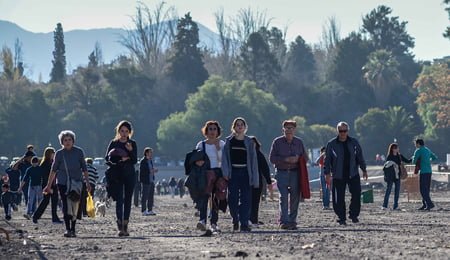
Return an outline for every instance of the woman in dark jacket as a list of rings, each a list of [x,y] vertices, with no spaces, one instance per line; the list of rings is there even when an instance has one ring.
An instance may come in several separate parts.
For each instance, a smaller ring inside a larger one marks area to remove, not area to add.
[[[127,121],[121,121],[116,127],[116,136],[110,143],[107,150],[105,158],[110,168],[109,170],[111,175],[114,176],[114,183],[108,183],[112,185],[110,188],[116,201],[116,214],[119,236],[129,236],[128,227],[129,219],[131,210],[132,198],[136,180],[134,167],[137,162],[137,146],[135,141],[131,139],[133,132],[131,123]]]
[[[261,143],[257,139],[257,138],[253,136],[252,139],[255,143],[256,152],[257,154],[257,158],[259,177],[259,187],[257,188],[253,187],[252,192],[252,201],[250,219],[252,226],[256,227],[265,223],[259,221],[258,216],[260,200],[263,189],[263,178],[266,180],[267,186],[271,191],[272,187],[272,181],[270,175],[270,169],[265,156],[261,151]]]
[[[40,203],[37,209],[34,213],[32,217],[34,223],[36,223],[41,217],[48,205],[51,200],[51,204],[52,222],[55,223],[62,223],[57,214],[58,200],[58,196],[56,182],[53,182],[52,187],[51,186],[53,192],[45,194],[43,199]],[[51,166],[53,162],[55,151],[53,147],[47,147],[44,152],[44,155],[41,161],[40,166],[42,170],[43,176],[42,185],[44,189],[47,184],[51,169]]]
[[[411,163],[412,160],[406,158],[402,155],[401,155],[399,151],[399,147],[397,143],[391,143],[389,146],[387,155],[386,162],[393,161],[398,167],[398,173],[396,177],[399,177],[392,180],[388,180],[387,182],[387,186],[384,198],[383,207],[383,209],[387,209],[392,186],[395,182],[394,201],[393,210],[399,210],[398,205],[399,196],[400,190],[400,170],[401,162]]]

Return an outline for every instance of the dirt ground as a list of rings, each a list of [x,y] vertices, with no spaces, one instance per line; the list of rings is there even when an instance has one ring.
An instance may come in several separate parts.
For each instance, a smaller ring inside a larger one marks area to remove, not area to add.
[[[52,224],[48,211],[37,225],[22,217],[24,207],[15,212],[11,221],[5,220],[1,209],[0,226],[10,232],[11,240],[7,242],[1,233],[0,259],[92,259],[96,258],[111,259],[184,259],[245,257],[252,258],[313,259],[448,259],[450,255],[450,192],[440,192],[431,194],[438,207],[430,212],[418,212],[419,203],[406,202],[406,196],[402,193],[400,203],[401,211],[384,211],[380,209],[382,193],[375,193],[375,203],[363,204],[359,223],[339,227],[333,210],[323,211],[317,193],[313,193],[314,198],[300,204],[299,227],[298,231],[281,231],[276,224],[278,214],[276,201],[261,202],[260,218],[265,224],[249,233],[232,232],[231,218],[228,213],[220,213],[219,224],[222,232],[211,237],[200,237],[204,233],[195,229],[197,222],[191,200],[187,197],[173,199],[169,196],[156,196],[156,216],[141,216],[139,208],[133,207],[130,227],[131,237],[119,238],[114,225],[114,208],[108,208],[106,217],[99,217],[78,221],[77,230],[77,238],[66,238],[62,236],[64,229],[62,224]]]

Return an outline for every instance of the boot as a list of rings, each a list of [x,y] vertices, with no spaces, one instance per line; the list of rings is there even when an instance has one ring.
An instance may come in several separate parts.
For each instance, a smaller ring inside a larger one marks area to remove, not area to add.
[[[122,221],[121,220],[117,220],[117,224],[119,232],[118,235],[118,236],[122,237],[120,236],[124,236],[124,232],[123,228],[124,226]]]
[[[71,223],[71,237],[76,237],[75,226],[76,224],[76,220],[72,220]]]
[[[124,236],[129,236],[128,227],[129,220],[124,220],[123,223],[123,232]]]
[[[64,221],[66,229],[66,232],[64,233],[64,237],[70,237],[71,233],[71,226],[70,228],[71,221],[71,217],[69,216],[64,216]]]

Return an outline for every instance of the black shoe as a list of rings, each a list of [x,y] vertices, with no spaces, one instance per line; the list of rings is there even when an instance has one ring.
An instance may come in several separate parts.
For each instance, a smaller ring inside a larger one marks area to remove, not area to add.
[[[34,218],[33,217],[32,221],[34,224],[38,224],[38,220]]]
[[[424,210],[429,211],[435,207],[435,205],[433,204],[430,206],[425,208]]]
[[[52,222],[54,224],[60,224],[64,222],[62,221],[61,221],[58,217],[57,219],[53,219]]]
[[[294,224],[289,224],[287,229],[290,230],[298,230],[297,225],[293,223]]]
[[[11,220],[11,216],[8,215],[6,216],[5,217],[6,220]]]
[[[417,210],[421,211],[426,209],[426,207],[424,204],[423,206],[417,209]]]
[[[71,237],[72,233],[70,230],[67,230],[64,234],[63,236],[68,238]]]
[[[352,219],[351,217],[352,223],[359,223],[359,221],[358,217],[353,217]]]
[[[338,225],[346,225],[346,220],[342,220],[340,218],[337,222],[340,224]]]
[[[238,231],[239,229],[239,224],[238,223],[234,223],[233,226],[233,231]]]
[[[244,233],[251,232],[251,228],[248,226],[241,226],[240,229],[241,232],[246,232]]]
[[[70,233],[70,237],[76,237],[76,232],[73,230],[71,230]]]

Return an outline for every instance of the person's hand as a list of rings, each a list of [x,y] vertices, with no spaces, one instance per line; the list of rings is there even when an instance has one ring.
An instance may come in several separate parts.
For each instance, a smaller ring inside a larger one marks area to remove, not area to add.
[[[368,179],[368,175],[367,171],[363,171],[363,179],[367,181]]]
[[[45,186],[45,188],[43,189],[43,193],[46,194],[52,193],[52,190],[50,186],[49,185]]]
[[[129,142],[128,141],[125,145],[125,146],[128,151],[132,151],[133,149],[132,144]]]
[[[331,181],[332,179],[331,174],[327,174],[326,176],[325,174],[325,179],[326,185],[329,189],[331,186]]]
[[[153,170],[153,173],[157,173],[158,171],[157,167],[156,169],[155,167]]]
[[[89,182],[86,183],[86,188],[88,193],[91,193],[91,186]]]
[[[225,176],[223,178],[227,181],[229,181],[229,177]]]
[[[267,184],[267,185],[269,192],[273,192],[273,188],[272,184]]]
[[[298,156],[291,156],[286,158],[286,162],[293,164],[297,162],[298,160]]]
[[[128,160],[131,158],[129,157],[122,157],[121,161],[123,161],[123,162]]]

